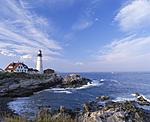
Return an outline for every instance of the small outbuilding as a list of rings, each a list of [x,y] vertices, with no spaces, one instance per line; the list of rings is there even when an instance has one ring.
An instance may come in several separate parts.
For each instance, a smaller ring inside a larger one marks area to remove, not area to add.
[[[45,71],[44,69],[44,74],[48,74],[46,75],[51,74],[56,72],[52,69],[46,69]]]
[[[29,74],[37,74],[39,71],[37,69],[29,68],[28,71]]]

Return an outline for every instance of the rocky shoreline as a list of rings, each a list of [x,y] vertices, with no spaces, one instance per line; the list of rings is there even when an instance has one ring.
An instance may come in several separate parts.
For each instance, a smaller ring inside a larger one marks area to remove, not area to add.
[[[149,122],[150,120],[150,111],[147,111],[138,106],[140,105],[143,106],[149,106],[150,104],[150,102],[141,95],[139,94],[137,97],[137,100],[129,101],[125,101],[115,102],[109,99],[109,96],[100,96],[96,97],[96,100],[84,103],[81,109],[80,108],[72,109],[68,109],[63,106],[59,106],[61,107],[57,110],[53,110],[49,108],[46,107],[41,109],[37,114],[36,118],[33,120],[28,120],[26,119],[15,115],[10,117],[5,117],[1,119],[5,122],[5,120],[9,120],[17,122],[20,122],[20,120],[24,120],[26,122]],[[139,95],[141,98],[142,99],[138,99]],[[101,104],[101,102],[104,102],[104,104]],[[146,102],[147,104],[144,103]]]
[[[43,109],[36,115],[40,118],[44,120],[45,116],[49,115],[50,117],[51,115],[51,120],[55,122],[56,121],[61,119],[70,120],[72,120],[68,122],[149,122],[150,120],[150,111],[146,111],[140,107],[138,106],[140,105],[144,106],[142,105],[150,106],[150,102],[142,96],[143,95],[138,94],[137,100],[131,101],[124,101],[116,102],[109,100],[109,96],[100,96],[96,97],[96,100],[94,101],[84,103],[82,109],[77,108],[73,110],[69,109],[67,109],[63,106],[59,106],[61,107],[56,111],[48,111],[51,109],[45,108]],[[101,102],[105,102],[105,104],[100,104]],[[139,95],[141,99],[138,99]]]
[[[150,106],[150,101],[143,96],[138,93],[136,93],[132,95],[136,97],[136,100],[130,101],[125,101],[115,102],[111,100],[109,96],[97,96],[95,100],[93,101],[87,102],[82,105],[82,108],[70,109],[65,108],[64,106],[59,106],[61,107],[57,110],[51,110],[51,108],[46,108],[48,107],[41,108],[36,117],[35,120],[30,120],[30,122],[64,122],[150,122],[150,111],[147,110],[147,111],[142,108],[142,106]],[[35,75],[20,73],[0,73],[0,99],[5,99],[8,103],[11,98],[18,97],[22,97],[29,96],[35,93],[36,92],[49,88],[57,87],[60,88],[64,88],[73,87],[73,88],[82,86],[92,82],[90,79],[84,78],[77,74],[73,74],[67,75],[63,77],[54,73],[53,74],[45,75],[33,74]],[[2,104],[7,105],[3,103],[1,103],[1,106],[0,121],[7,122],[11,121],[10,122],[14,121],[16,122],[20,122],[20,120],[25,120],[23,121],[28,122],[28,120],[19,116],[14,114],[11,110],[8,109],[8,112],[5,112],[10,114],[10,116],[4,115],[3,117],[3,108],[7,108],[7,106],[6,107],[2,106]]]
[[[10,98],[19,97],[24,97],[32,95],[36,92],[38,92],[42,90],[54,87],[68,88],[69,87],[79,87],[83,85],[85,85],[89,82],[91,82],[91,80],[86,78],[81,77],[81,76],[76,74],[72,74],[68,75],[63,78],[63,77],[55,73],[54,73],[47,75],[34,74],[18,73],[0,73],[0,97],[12,97]]]

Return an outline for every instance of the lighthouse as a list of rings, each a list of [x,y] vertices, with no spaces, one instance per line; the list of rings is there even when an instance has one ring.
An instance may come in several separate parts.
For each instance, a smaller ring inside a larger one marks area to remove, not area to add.
[[[43,69],[42,58],[42,51],[40,49],[38,52],[36,64],[36,68],[39,72],[41,75],[43,73]]]

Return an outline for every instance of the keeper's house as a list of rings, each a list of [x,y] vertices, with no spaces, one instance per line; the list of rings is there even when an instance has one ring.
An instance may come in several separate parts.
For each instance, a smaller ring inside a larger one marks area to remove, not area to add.
[[[6,68],[5,71],[8,72],[21,72],[28,73],[28,66],[23,63],[20,62],[16,63],[12,62],[14,63],[10,63]]]

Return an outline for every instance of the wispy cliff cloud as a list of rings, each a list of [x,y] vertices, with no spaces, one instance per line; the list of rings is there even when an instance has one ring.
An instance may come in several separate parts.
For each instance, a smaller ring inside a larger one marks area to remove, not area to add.
[[[33,12],[32,8],[29,7],[28,3],[26,3],[22,1],[4,0],[6,1],[0,1],[1,6],[0,13],[0,53],[4,55],[10,56],[14,56],[16,55],[21,57],[22,58],[28,58],[33,56],[40,49],[44,50],[45,55],[49,56],[60,55],[60,51],[62,48],[58,43],[49,36],[50,35],[48,30],[50,27],[49,23],[46,18],[37,15]]]

